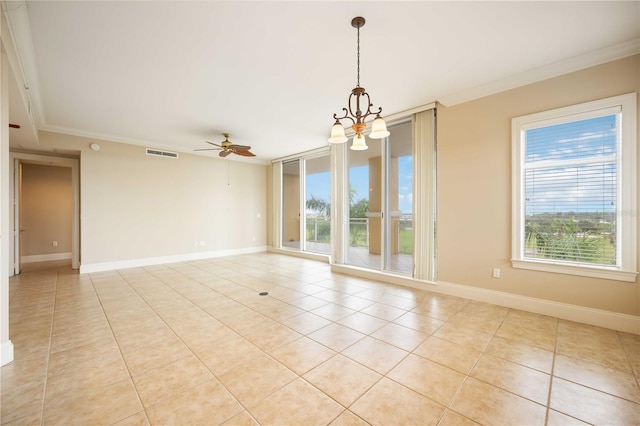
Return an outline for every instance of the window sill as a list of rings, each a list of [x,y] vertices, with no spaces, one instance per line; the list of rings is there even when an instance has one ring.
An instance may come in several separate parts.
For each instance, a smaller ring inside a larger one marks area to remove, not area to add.
[[[616,269],[610,269],[583,265],[579,266],[562,263],[521,260],[512,259],[512,267],[519,269],[524,269],[563,274],[582,276],[604,279],[631,282],[635,282],[638,272],[623,271]]]

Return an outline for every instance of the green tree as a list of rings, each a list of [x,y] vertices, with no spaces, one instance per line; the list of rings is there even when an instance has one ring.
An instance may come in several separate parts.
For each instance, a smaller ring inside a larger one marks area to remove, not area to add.
[[[307,215],[306,237],[307,241],[330,242],[330,222],[331,208],[330,201],[311,195],[310,199],[306,200],[306,210],[317,214],[311,217]]]
[[[318,198],[313,195],[312,194],[310,199],[306,200],[306,209],[315,212],[327,218],[327,219],[331,217],[331,208],[330,201],[325,200],[321,198]]]
[[[350,187],[349,196],[349,217],[359,219],[366,218],[369,210],[369,200],[365,198],[357,199],[357,192],[354,188]],[[366,221],[362,221],[359,223],[350,223],[349,229],[350,239],[350,244],[353,246],[361,245],[366,247]]]
[[[611,255],[607,249],[606,245],[611,243],[600,233],[581,230],[576,219],[572,216],[566,219],[554,218],[550,221],[540,221],[528,220],[525,226],[525,241],[526,247],[535,251],[534,257],[561,260],[606,264],[615,264],[615,252]]]
[[[369,210],[369,200],[363,198],[354,203],[350,204],[350,218],[367,218],[366,214]]]
[[[369,210],[369,200],[365,198],[357,199],[357,191],[351,187],[349,191],[349,218],[365,219]],[[331,215],[331,206],[330,201],[312,195],[306,202],[306,207],[308,211],[314,212],[326,219],[330,219]],[[366,244],[366,225],[364,222],[350,225],[350,240],[352,245]],[[322,240],[330,231],[328,226],[322,226],[317,235],[318,240]]]
[[[350,204],[350,208],[349,213],[351,218],[365,218],[369,207],[369,201],[364,198],[355,201],[357,194],[357,190],[350,188],[349,200]],[[312,211],[327,218],[331,218],[331,206],[330,201],[312,195],[306,202],[306,209]]]

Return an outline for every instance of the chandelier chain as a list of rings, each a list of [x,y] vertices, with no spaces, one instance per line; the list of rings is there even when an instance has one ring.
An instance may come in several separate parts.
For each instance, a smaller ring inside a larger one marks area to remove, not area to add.
[[[360,26],[358,26],[357,29],[357,87],[360,87]]]

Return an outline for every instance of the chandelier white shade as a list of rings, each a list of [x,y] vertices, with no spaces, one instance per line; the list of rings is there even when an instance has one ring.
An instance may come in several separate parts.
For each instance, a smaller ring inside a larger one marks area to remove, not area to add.
[[[347,141],[348,139],[345,134],[345,130],[343,126],[338,122],[336,122],[332,127],[331,131],[331,135],[329,139],[329,142],[335,144],[343,143]]]
[[[328,141],[333,144],[343,143],[348,140],[345,134],[345,130],[340,120],[348,119],[352,122],[351,127],[355,134],[351,150],[366,150],[367,147],[363,133],[367,126],[365,120],[371,115],[375,114],[370,135],[371,139],[379,139],[387,137],[390,133],[386,127],[386,123],[380,115],[382,109],[380,106],[376,112],[371,110],[372,105],[369,95],[364,88],[360,86],[360,29],[365,23],[365,19],[361,17],[356,17],[351,20],[351,25],[357,29],[357,84],[349,96],[346,108],[342,108],[344,115],[340,117],[336,114],[332,116],[336,120],[331,130],[330,137]],[[361,109],[361,102],[363,109],[366,105],[366,109],[363,113]]]
[[[387,130],[385,121],[379,116],[372,122],[371,132],[369,135],[370,138],[375,139],[379,139],[384,138],[390,135],[390,132]]]
[[[358,134],[354,136],[352,144],[350,148],[352,150],[364,150],[368,149],[368,146],[366,145],[365,136],[361,134]]]

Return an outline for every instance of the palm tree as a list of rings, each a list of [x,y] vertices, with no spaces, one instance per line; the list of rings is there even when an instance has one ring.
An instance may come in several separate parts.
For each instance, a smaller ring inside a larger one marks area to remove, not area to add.
[[[526,246],[535,250],[534,257],[594,263],[615,263],[615,259],[608,259],[604,253],[604,240],[601,234],[581,230],[577,225],[577,221],[572,217],[564,219],[555,219],[545,226],[534,222],[525,224],[525,232]]]
[[[369,201],[367,199],[363,198],[357,201],[354,201],[357,195],[357,191],[353,188],[350,188],[349,196],[350,208],[350,217],[355,218],[362,218],[366,217],[366,213],[368,210]],[[311,195],[310,199],[306,200],[306,208],[311,211],[315,212],[327,218],[331,218],[331,206],[330,201]]]
[[[349,218],[367,218],[366,214],[369,210],[369,200],[365,198],[362,198],[356,201],[357,196],[357,192],[354,188],[350,188],[349,195]],[[323,216],[328,220],[331,216],[331,206],[330,201],[312,195],[306,202],[306,206],[307,210],[314,212],[321,216]],[[362,224],[355,224],[355,226],[350,226],[350,239],[352,245],[356,245],[358,241],[366,230],[366,227],[360,226]]]
[[[318,214],[327,217],[325,218],[330,218],[331,214],[331,206],[329,201],[311,195],[311,198],[306,201],[306,208],[311,211],[318,213]]]

